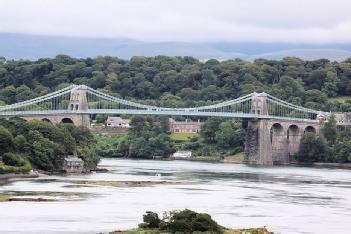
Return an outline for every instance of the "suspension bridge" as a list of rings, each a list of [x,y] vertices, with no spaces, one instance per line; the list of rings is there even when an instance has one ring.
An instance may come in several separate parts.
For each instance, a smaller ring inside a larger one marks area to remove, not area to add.
[[[312,122],[318,121],[318,117],[327,114],[322,112],[295,105],[279,99],[265,93],[254,93],[235,99],[211,105],[188,108],[168,108],[142,104],[122,99],[93,89],[84,85],[71,85],[71,86],[43,96],[10,105],[0,107],[0,116],[25,116],[77,114],[119,114],[142,115],[159,115],[182,116],[197,116],[216,117],[269,119],[292,120],[300,120]]]
[[[90,116],[95,114],[124,115],[154,115],[220,117],[243,119],[248,121],[245,149],[246,153],[246,162],[253,164],[261,164],[270,165],[275,162],[280,163],[284,163],[289,161],[289,155],[296,153],[302,135],[307,131],[311,131],[318,134],[322,120],[328,117],[329,113],[315,110],[292,104],[265,93],[252,93],[233,100],[226,101],[215,104],[203,106],[187,108],[178,108],[162,107],[151,105],[147,105],[132,101],[127,100],[110,95],[83,85],[73,85],[46,95],[21,102],[0,107],[0,118],[20,117],[27,120],[37,119],[49,121],[55,123],[63,122],[78,125],[90,126]]]

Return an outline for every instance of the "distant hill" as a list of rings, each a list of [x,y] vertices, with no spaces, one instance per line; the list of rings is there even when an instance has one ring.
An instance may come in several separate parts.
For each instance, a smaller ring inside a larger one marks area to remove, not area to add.
[[[334,49],[292,49],[290,50],[285,50],[266,53],[258,54],[251,56],[248,57],[249,60],[253,60],[257,58],[262,58],[274,60],[279,60],[285,57],[290,56],[303,58],[305,60],[313,60],[321,58],[327,58],[332,61],[340,61],[348,59],[346,58],[351,58],[351,51],[346,50]]]
[[[213,58],[221,60],[239,58],[247,60],[253,60],[257,58],[276,59],[280,59],[287,56],[295,56],[307,60],[322,58],[339,61],[351,57],[351,44],[326,44],[322,45],[304,44],[272,43],[230,43],[226,42],[206,43],[163,42],[145,42],[124,38],[109,39],[105,38],[90,38],[70,37],[31,35],[7,33],[0,33],[0,55],[8,59],[28,59],[33,60],[44,57],[53,57],[59,54],[66,54],[75,57],[95,57],[99,55],[108,55],[126,59],[136,55],[151,56],[161,55],[176,56],[192,56],[203,60]]]

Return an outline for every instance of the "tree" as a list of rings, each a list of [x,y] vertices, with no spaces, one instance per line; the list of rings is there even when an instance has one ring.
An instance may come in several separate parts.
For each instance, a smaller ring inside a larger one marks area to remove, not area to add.
[[[341,163],[346,163],[351,162],[351,138],[345,137],[343,137],[338,139],[334,147],[335,161]]]
[[[334,114],[332,114],[329,118],[327,122],[324,123],[324,125],[321,130],[322,130],[323,135],[329,144],[330,145],[334,145],[337,137],[336,123],[336,119]]]
[[[325,160],[328,156],[328,153],[330,153],[330,151],[327,146],[323,139],[320,137],[316,137],[315,133],[308,132],[303,135],[303,136],[300,143],[299,150],[297,154],[297,160],[300,162],[312,163],[315,162],[321,162]]]
[[[102,124],[106,124],[106,119],[107,121],[108,116],[104,114],[97,114],[95,120],[96,118],[96,122]]]
[[[338,84],[339,80],[336,73],[331,71],[328,71],[327,73],[326,80],[323,86],[322,91],[328,95],[328,97],[333,97],[337,96],[338,92]]]
[[[149,144],[146,139],[142,137],[137,137],[139,138],[132,139],[129,148],[129,157],[134,158],[152,158],[152,150],[149,145]]]
[[[159,218],[158,214],[151,211],[146,211],[146,212],[143,216],[143,223],[139,224],[139,227],[144,228],[154,229],[155,228],[159,228],[159,226],[161,222],[160,218]]]
[[[21,153],[29,152],[30,150],[30,146],[27,141],[27,140],[24,136],[20,134],[21,135],[17,135],[14,139],[14,144],[16,152]]]
[[[2,126],[0,126],[0,156],[3,153],[11,151],[13,148],[13,144],[14,140],[12,135],[10,131],[4,127]]]
[[[218,129],[219,125],[221,122],[222,121],[218,118],[209,118],[202,126],[200,134],[204,138],[205,142],[212,143],[216,142],[215,141],[216,132]]]
[[[244,143],[244,134],[241,128],[241,126],[236,125],[230,121],[227,121],[220,123],[219,127],[215,134],[215,139],[218,145],[219,146],[223,148],[230,148],[242,146]]]
[[[9,153],[5,153],[2,157],[2,161],[3,161],[5,165],[14,166],[18,167],[22,167],[28,164],[28,162],[25,156],[23,155],[19,155],[14,153],[8,152]]]
[[[152,155],[155,156],[159,156],[166,157],[175,152],[174,146],[170,138],[170,136],[164,133],[162,133],[158,135],[149,139],[149,142],[150,146],[153,151]]]

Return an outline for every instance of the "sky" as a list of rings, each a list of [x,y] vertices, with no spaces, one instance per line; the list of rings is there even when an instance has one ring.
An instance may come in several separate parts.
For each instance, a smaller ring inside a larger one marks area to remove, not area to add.
[[[156,42],[169,41],[196,42],[266,42],[299,43],[351,43],[351,0],[0,0],[0,32],[81,37],[106,38],[127,38],[144,41],[152,41]]]

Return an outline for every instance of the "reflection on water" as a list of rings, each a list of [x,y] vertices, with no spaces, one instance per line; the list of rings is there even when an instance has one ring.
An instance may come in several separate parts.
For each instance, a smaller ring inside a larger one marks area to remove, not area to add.
[[[59,176],[19,181],[0,186],[0,192],[15,195],[49,196],[54,196],[57,200],[49,202],[0,202],[0,233],[95,233],[134,227],[141,221],[142,214],[148,209],[161,213],[167,210],[188,208],[201,212],[208,212],[222,225],[230,227],[248,227],[265,226],[278,233],[347,233],[351,228],[351,170],[321,169],[290,167],[254,167],[232,164],[220,164],[180,161],[147,161],[103,159],[100,166],[108,169],[109,173],[69,176]]]

